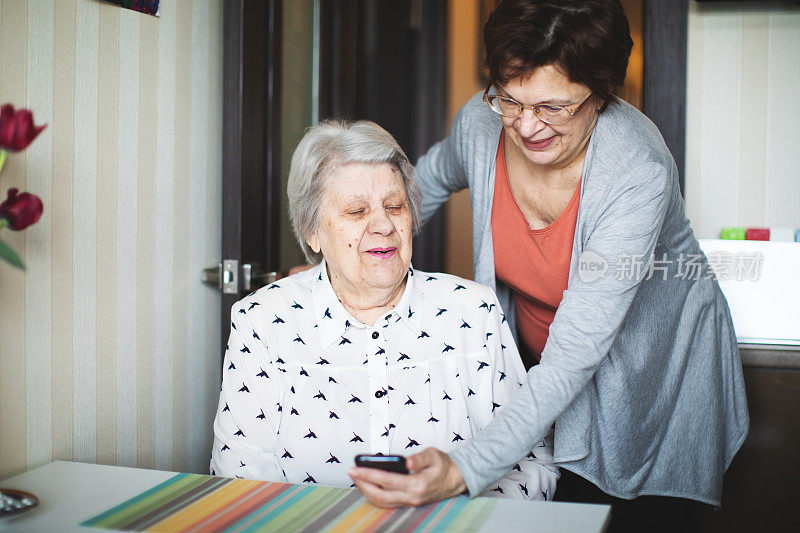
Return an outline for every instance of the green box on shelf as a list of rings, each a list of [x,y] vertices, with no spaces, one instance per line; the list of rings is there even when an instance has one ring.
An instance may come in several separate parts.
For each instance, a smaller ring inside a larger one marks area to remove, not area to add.
[[[746,236],[746,228],[742,227],[722,227],[720,235],[720,239],[729,240],[745,240]]]

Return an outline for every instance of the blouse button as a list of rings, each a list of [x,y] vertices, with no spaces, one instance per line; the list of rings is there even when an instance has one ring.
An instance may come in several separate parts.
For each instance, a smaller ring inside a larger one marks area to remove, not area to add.
[[[385,394],[385,392],[381,390],[379,390],[374,393],[375,397],[379,399],[383,397]]]
[[[372,334],[372,338],[374,339],[378,339],[379,335],[380,334],[376,331],[375,330]]]

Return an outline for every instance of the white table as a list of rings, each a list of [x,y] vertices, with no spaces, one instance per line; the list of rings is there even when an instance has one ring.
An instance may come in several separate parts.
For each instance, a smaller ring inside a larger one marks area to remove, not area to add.
[[[0,482],[0,488],[12,488],[33,493],[41,500],[37,508],[9,522],[0,522],[0,532],[62,532],[79,531],[86,533],[99,530],[94,528],[80,528],[78,524],[174,476],[175,472],[160,471],[57,461],[12,478]],[[545,532],[599,532],[604,530],[610,516],[610,506],[551,502],[526,502],[501,499],[481,531],[504,532],[528,531]]]

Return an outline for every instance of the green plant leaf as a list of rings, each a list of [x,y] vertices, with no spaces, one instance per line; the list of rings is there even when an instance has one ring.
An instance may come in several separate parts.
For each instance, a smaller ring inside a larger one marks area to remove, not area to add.
[[[12,265],[23,270],[25,270],[24,264],[20,258],[13,249],[1,240],[0,241],[0,258],[6,261]]]

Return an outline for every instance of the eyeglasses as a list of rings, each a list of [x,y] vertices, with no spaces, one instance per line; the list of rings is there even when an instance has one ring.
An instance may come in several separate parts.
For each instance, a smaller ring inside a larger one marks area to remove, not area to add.
[[[569,121],[589,98],[591,93],[579,103],[575,103],[564,106],[551,104],[525,105],[506,95],[496,94],[489,95],[490,85],[484,92],[483,99],[494,112],[504,117],[512,118],[516,118],[523,114],[524,109],[531,109],[539,120],[548,124],[555,125],[563,124]]]

